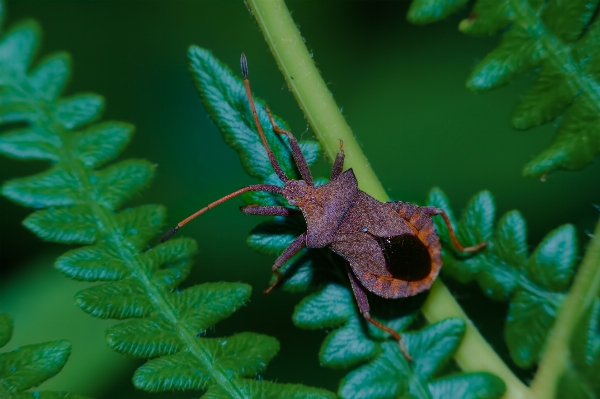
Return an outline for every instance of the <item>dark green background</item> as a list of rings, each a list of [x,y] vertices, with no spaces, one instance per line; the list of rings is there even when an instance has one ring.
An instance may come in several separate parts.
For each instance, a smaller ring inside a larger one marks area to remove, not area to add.
[[[468,9],[444,22],[426,27],[411,25],[404,20],[409,2],[287,2],[324,78],[388,193],[393,199],[422,202],[431,187],[440,186],[458,212],[476,192],[486,189],[494,194],[500,214],[518,208],[528,222],[530,247],[534,247],[549,231],[565,223],[574,223],[584,245],[599,215],[593,204],[600,203],[600,166],[599,161],[579,172],[560,172],[550,175],[546,182],[520,177],[521,168],[552,141],[555,123],[527,132],[516,132],[509,127],[510,115],[520,95],[524,94],[534,78],[533,72],[504,88],[485,94],[473,94],[464,87],[469,71],[498,43],[498,37],[474,39],[457,32],[457,25]],[[313,136],[282,77],[253,18],[241,1],[96,1],[92,2],[8,1],[8,25],[29,16],[40,22],[45,35],[39,56],[62,50],[72,54],[74,72],[66,93],[93,92],[106,96],[105,120],[123,120],[137,125],[137,133],[121,158],[144,157],[158,164],[157,178],[152,187],[133,203],[161,203],[169,207],[171,225],[211,201],[253,182],[243,171],[235,155],[224,143],[202,107],[187,70],[186,50],[192,43],[208,49],[237,72],[240,52],[247,53],[254,92],[269,102],[273,111],[288,121],[298,138]],[[16,328],[12,346],[66,337],[74,342],[73,356],[65,371],[46,385],[50,389],[70,389],[98,397],[130,397],[135,393],[129,381],[134,363],[104,348],[103,331],[111,322],[95,320],[71,306],[73,293],[87,285],[68,281],[52,269],[52,259],[67,247],[42,243],[19,224],[30,211],[1,198],[0,219],[2,228],[0,308],[14,316]],[[291,315],[295,304],[303,297],[276,290],[266,298],[261,292],[268,284],[273,258],[255,254],[244,245],[247,234],[259,219],[242,215],[237,208],[242,201],[234,200],[212,211],[185,228],[180,234],[198,239],[200,250],[189,284],[211,281],[243,281],[255,287],[250,304],[214,328],[213,334],[224,335],[240,331],[258,331],[279,338],[282,348],[263,376],[268,379],[326,387],[335,390],[343,372],[321,369],[316,353],[326,333],[304,331],[292,326]],[[502,331],[506,307],[483,298],[475,288],[451,285],[483,332],[501,352],[505,352]],[[3,180],[44,170],[44,163],[19,162],[2,158],[0,174]],[[324,157],[317,167],[318,175],[327,176],[329,166]],[[161,397],[136,391],[140,397]]]

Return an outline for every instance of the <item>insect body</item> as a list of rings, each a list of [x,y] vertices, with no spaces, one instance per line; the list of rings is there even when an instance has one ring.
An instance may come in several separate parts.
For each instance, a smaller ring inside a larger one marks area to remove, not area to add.
[[[247,93],[258,131],[275,173],[284,183],[283,187],[265,184],[251,185],[230,194],[210,204],[184,220],[168,232],[160,241],[165,241],[181,227],[199,215],[229,199],[248,191],[266,191],[283,195],[290,205],[298,207],[306,220],[307,231],[296,238],[275,261],[272,270],[277,279],[264,293],[269,293],[284,277],[278,270],[282,266],[304,247],[311,248],[321,248],[328,247],[347,261],[347,273],[360,310],[366,320],[390,334],[398,342],[405,356],[410,359],[398,333],[371,317],[366,290],[385,298],[400,298],[414,295],[429,288],[437,276],[442,264],[440,243],[431,218],[435,215],[440,215],[444,218],[454,245],[460,252],[472,252],[484,247],[486,243],[464,248],[457,239],[447,215],[440,209],[433,207],[421,207],[405,202],[380,202],[359,189],[355,175],[351,168],[343,172],[344,154],[342,142],[332,169],[329,182],[323,185],[315,186],[311,173],[295,137],[289,132],[278,127],[268,109],[266,109],[274,132],[288,136],[293,158],[303,180],[293,180],[286,176],[267,144],[255,107],[250,88],[246,58],[242,54],[241,63]],[[281,206],[265,206],[251,205],[240,208],[244,213],[253,215],[288,216],[300,213],[296,210]]]

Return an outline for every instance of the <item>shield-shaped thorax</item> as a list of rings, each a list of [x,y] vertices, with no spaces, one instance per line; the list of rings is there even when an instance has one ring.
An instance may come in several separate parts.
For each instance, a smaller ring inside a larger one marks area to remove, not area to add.
[[[308,248],[319,248],[327,246],[332,240],[347,210],[350,208],[354,198],[359,192],[356,178],[351,168],[341,174],[335,179],[326,184],[313,188],[298,205],[302,211],[307,224],[307,236],[306,243]]]

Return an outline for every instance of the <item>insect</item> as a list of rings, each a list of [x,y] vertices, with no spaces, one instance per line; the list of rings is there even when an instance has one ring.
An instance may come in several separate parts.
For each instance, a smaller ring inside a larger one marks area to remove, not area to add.
[[[327,247],[345,259],[348,277],[360,311],[367,321],[389,334],[396,340],[407,359],[411,360],[399,334],[371,317],[366,291],[385,298],[399,298],[412,296],[429,288],[439,273],[442,263],[440,242],[431,217],[440,214],[446,223],[452,243],[460,252],[474,252],[485,246],[486,242],[470,247],[463,247],[458,240],[448,217],[443,210],[431,206],[422,207],[406,202],[380,202],[359,189],[352,169],[343,170],[344,158],[343,141],[334,162],[328,183],[316,187],[306,161],[294,136],[277,125],[268,108],[265,108],[274,132],[288,137],[292,155],[302,179],[293,181],[283,172],[267,142],[257,114],[249,83],[246,57],[242,53],[241,66],[248,99],[260,137],[275,173],[284,183],[283,187],[266,184],[251,185],[236,191],[206,206],[179,223],[162,238],[162,243],[188,222],[210,209],[240,194],[251,191],[261,191],[280,194],[293,206],[300,210],[279,206],[266,206],[252,205],[241,207],[242,212],[249,215],[288,216],[301,213],[306,220],[307,230],[293,241],[274,262],[272,270],[277,279],[264,291],[267,295],[284,277],[278,269],[303,248],[322,248]]]

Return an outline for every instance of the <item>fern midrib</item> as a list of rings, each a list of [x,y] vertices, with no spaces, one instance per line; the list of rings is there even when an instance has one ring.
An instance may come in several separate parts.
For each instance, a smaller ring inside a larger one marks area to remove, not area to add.
[[[535,41],[539,41],[546,50],[546,55],[558,70],[562,71],[570,85],[579,91],[584,92],[591,101],[595,111],[600,113],[600,83],[590,75],[582,71],[579,65],[572,56],[572,46],[565,45],[562,41],[550,33],[544,25],[539,15],[527,2],[520,0],[511,0],[511,5],[517,17],[516,22],[520,24],[529,34]]]
[[[133,272],[133,276],[141,282],[148,296],[164,318],[170,321],[186,344],[188,349],[200,362],[216,384],[220,385],[233,399],[247,399],[240,386],[234,382],[237,378],[233,379],[215,362],[209,351],[201,344],[201,340],[195,338],[195,334],[186,329],[179,323],[174,310],[165,296],[165,293],[153,285],[142,264],[136,260],[132,251],[122,245],[125,239],[122,235],[117,233],[119,229],[114,216],[109,210],[95,201],[89,194],[93,189],[88,179],[89,174],[81,162],[74,157],[69,138],[71,133],[53,120],[52,111],[47,103],[39,100],[33,95],[26,78],[20,78],[20,87],[16,88],[25,94],[31,103],[36,105],[43,113],[45,117],[42,123],[49,132],[53,132],[61,141],[59,162],[68,170],[74,173],[79,181],[80,187],[88,205],[93,211],[96,216],[96,225],[101,233],[102,239],[106,239],[119,255],[121,259]],[[30,91],[23,88],[28,87]]]
[[[88,194],[92,189],[87,178],[88,175],[80,162],[74,161],[77,176],[83,184],[84,193],[92,208],[100,221],[97,225],[103,237],[112,238],[111,246],[115,249],[123,261],[133,272],[133,277],[141,282],[148,296],[159,311],[178,331],[179,335],[185,342],[189,351],[197,358],[209,373],[215,382],[222,387],[234,399],[245,399],[242,391],[211,356],[209,351],[202,345],[200,339],[196,339],[194,334],[185,329],[179,322],[174,309],[166,298],[167,293],[152,284],[148,274],[142,264],[136,259],[132,251],[120,244],[126,240],[124,236],[116,233],[119,229],[114,216],[104,207],[94,201]]]

